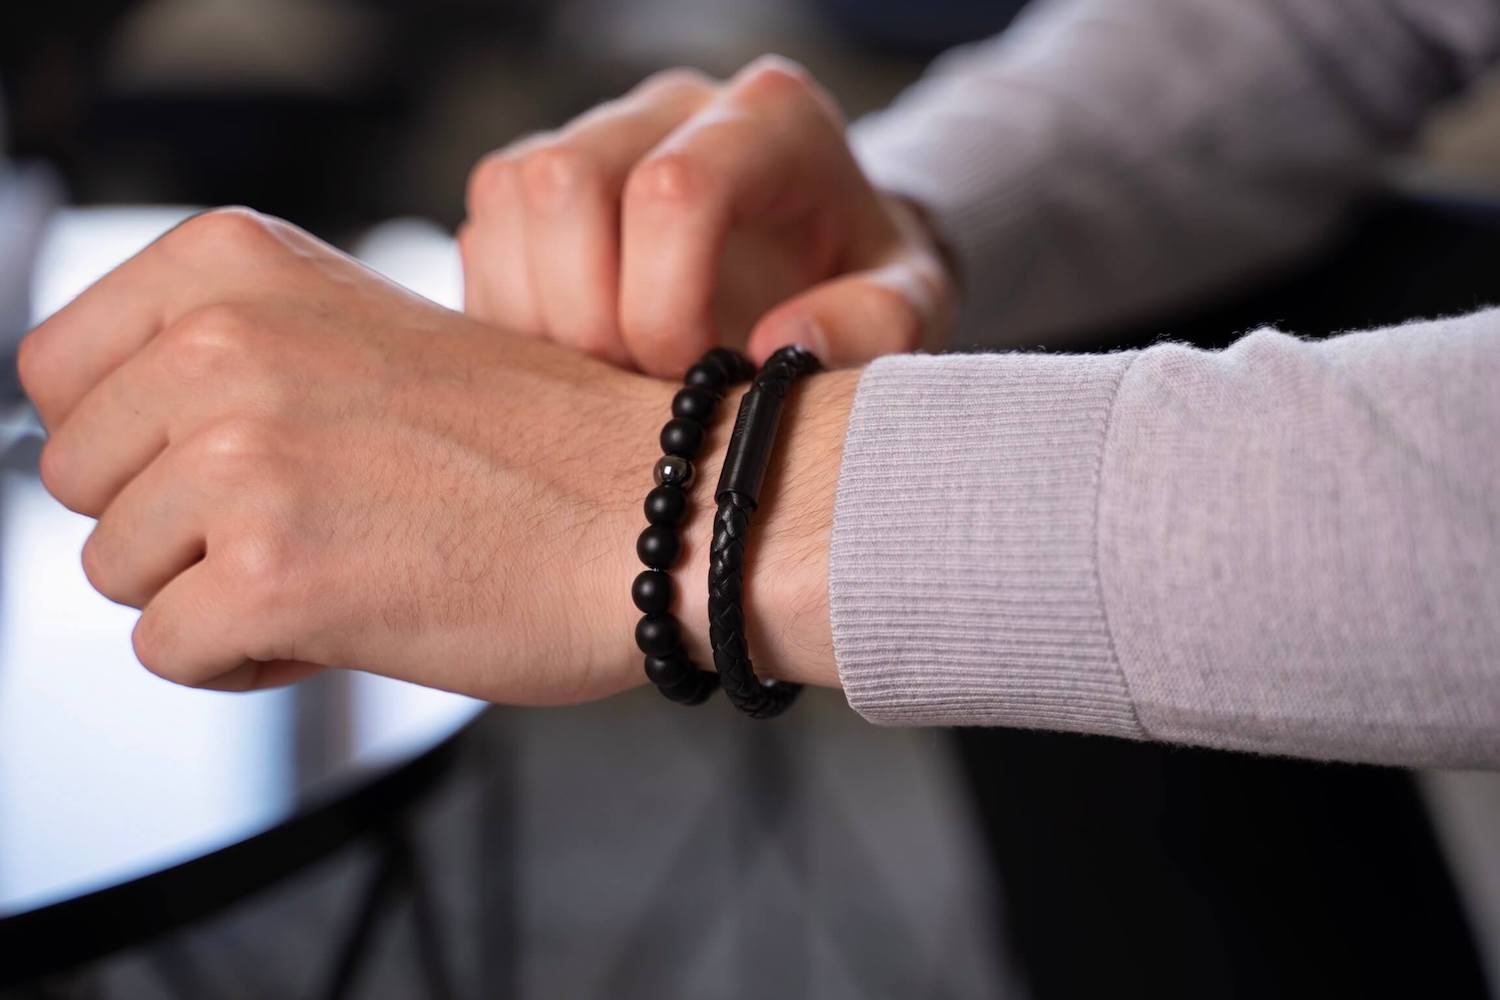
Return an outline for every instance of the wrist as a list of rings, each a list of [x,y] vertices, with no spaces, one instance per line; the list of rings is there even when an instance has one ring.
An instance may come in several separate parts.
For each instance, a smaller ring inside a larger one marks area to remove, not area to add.
[[[837,686],[827,592],[828,556],[837,483],[849,413],[860,371],[845,369],[801,379],[788,398],[747,554],[744,594],[750,646],[757,672],[764,677],[822,686]],[[639,612],[630,599],[630,584],[641,567],[634,550],[634,538],[645,525],[641,504],[652,484],[650,470],[660,452],[655,433],[669,410],[676,385],[641,377],[630,413],[616,424],[625,439],[611,432],[608,439],[624,446],[611,448],[602,440],[595,454],[621,470],[600,502],[607,515],[599,519],[608,570],[600,573],[600,564],[576,559],[576,595],[593,595],[596,601],[577,605],[603,608],[603,614],[582,616],[597,663],[614,678],[591,686],[592,690],[622,690],[645,682],[641,656],[631,637]],[[727,393],[707,432],[690,493],[690,510],[681,527],[682,554],[670,571],[676,595],[671,610],[681,624],[683,644],[699,669],[713,669],[708,637],[707,579],[715,504],[713,494],[745,385]]]
[[[754,519],[746,561],[743,596],[752,660],[762,677],[823,686],[838,686],[838,676],[833,654],[827,587],[829,547],[840,462],[848,417],[859,375],[855,369],[813,375],[799,382],[787,398],[768,475]],[[715,506],[713,495],[730,434],[745,387],[738,387],[726,397],[706,445],[693,492],[694,503],[683,529],[684,554],[676,570],[679,598],[678,615],[690,655],[699,666],[711,670],[712,660],[708,642],[707,579]]]

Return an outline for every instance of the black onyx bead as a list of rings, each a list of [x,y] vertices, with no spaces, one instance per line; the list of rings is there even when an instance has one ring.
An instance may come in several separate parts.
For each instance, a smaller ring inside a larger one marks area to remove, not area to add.
[[[667,656],[677,651],[679,644],[679,638],[677,622],[671,615],[646,615],[639,620],[635,629],[635,638],[638,646],[642,652],[655,657]]]
[[[674,684],[660,687],[661,693],[669,700],[683,705],[696,703],[700,698],[702,681],[697,676],[687,676]]]
[[[729,382],[728,373],[719,365],[703,362],[699,362],[688,369],[685,378],[686,386],[703,389],[721,397]]]
[[[660,444],[663,451],[667,454],[689,459],[695,458],[702,446],[704,434],[702,425],[690,419],[674,417],[665,424],[660,435]]]
[[[687,504],[686,497],[682,489],[676,486],[657,486],[648,493],[644,505],[645,516],[649,523],[663,525],[675,525],[679,523],[686,512]]]
[[[638,574],[632,585],[632,598],[637,608],[648,615],[667,611],[671,603],[673,595],[673,585],[671,577],[666,573],[659,570],[649,569]]]
[[[785,366],[793,376],[815,371],[822,367],[817,357],[801,345],[791,344],[777,350],[767,359],[766,367]]]
[[[676,417],[695,421],[705,425],[712,416],[717,405],[717,400],[714,394],[700,388],[688,387],[677,391],[672,402],[672,414]]]
[[[714,348],[705,356],[705,360],[712,359],[726,369],[731,382],[738,382],[747,380],[754,375],[754,366],[745,356],[737,352],[724,348]]]
[[[648,679],[657,686],[665,688],[672,687],[689,678],[693,669],[685,657],[679,654],[660,656],[648,655],[645,659],[645,672]]]
[[[711,349],[700,359],[700,363],[716,368],[723,374],[726,386],[734,381],[737,366],[734,362],[732,353],[723,349]]]
[[[657,461],[653,470],[654,479],[658,486],[671,486],[686,487],[692,484],[694,476],[694,466],[688,459],[673,455],[665,455]]]
[[[681,705],[690,706],[701,704],[712,694],[716,687],[709,675],[694,669],[693,675],[670,687],[660,688],[661,692],[669,700]]]
[[[677,559],[680,553],[681,545],[678,534],[671,526],[653,524],[648,526],[641,532],[637,542],[637,554],[643,564],[653,569],[663,570],[671,566]]]

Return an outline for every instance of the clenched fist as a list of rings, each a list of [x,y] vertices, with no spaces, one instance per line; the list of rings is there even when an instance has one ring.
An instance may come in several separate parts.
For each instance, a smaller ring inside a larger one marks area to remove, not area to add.
[[[82,555],[88,577],[108,598],[144,609],[133,638],[140,661],[162,676],[187,684],[240,689],[283,683],[326,666],[355,667],[499,701],[541,704],[602,696],[640,682],[640,656],[631,648],[633,544],[672,387],[545,344],[500,333],[398,288],[292,226],[242,210],[220,210],[190,219],[108,275],[32,333],[21,346],[20,374],[50,433],[41,461],[44,483],[66,506],[99,519]],[[826,375],[806,393],[816,412],[787,443],[788,457],[809,470],[781,507],[788,519],[762,554],[777,588],[759,594],[779,625],[800,620],[803,632],[764,640],[794,677],[814,681],[831,677],[824,576],[805,551],[825,546],[850,381]],[[704,512],[685,532],[694,565],[678,570],[687,587],[679,609],[694,636],[707,634],[702,594],[708,527]]]
[[[744,344],[757,363],[783,344],[800,343],[834,366],[934,343],[953,314],[954,282],[915,210],[873,188],[853,159],[835,103],[799,66],[766,57],[722,84],[685,69],[655,75],[625,97],[589,112],[555,133],[535,136],[485,157],[469,177],[467,221],[460,231],[467,312],[482,320],[572,346],[609,361],[666,377],[680,373],[710,346]]]

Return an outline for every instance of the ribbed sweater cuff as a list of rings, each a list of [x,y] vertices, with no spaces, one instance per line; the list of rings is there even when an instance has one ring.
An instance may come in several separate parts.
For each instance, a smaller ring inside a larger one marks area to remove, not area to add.
[[[839,481],[830,562],[830,599],[835,652],[846,698],[867,720],[885,724],[1000,725],[1143,736],[1112,645],[1099,583],[1096,533],[1101,464],[1113,399],[1133,353],[1099,356],[1034,355],[902,356],[879,360],[866,369],[854,401]]]

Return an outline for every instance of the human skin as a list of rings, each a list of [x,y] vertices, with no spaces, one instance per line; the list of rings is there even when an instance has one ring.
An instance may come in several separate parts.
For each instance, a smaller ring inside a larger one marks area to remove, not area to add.
[[[639,567],[632,550],[674,385],[619,369],[541,340],[506,333],[406,292],[291,225],[240,208],[205,213],[179,226],[94,285],[25,338],[19,357],[20,375],[50,434],[41,459],[44,484],[68,508],[99,519],[81,554],[89,580],[106,597],[144,610],[132,638],[146,668],[178,683],[238,691],[287,683],[327,666],[352,667],[509,704],[568,703],[602,697],[643,682],[628,587]],[[836,685],[827,606],[827,553],[839,459],[857,370],[809,377],[793,395],[750,555],[746,598],[757,665],[775,677]],[[708,508],[736,396],[728,398],[705,451],[676,579],[684,589],[676,607],[697,663],[705,665]]]
[[[458,236],[464,260],[466,312],[517,332],[547,338],[615,363],[664,377],[677,376],[711,345],[744,346],[757,363],[785,344],[801,344],[835,367],[939,343],[954,313],[954,280],[917,208],[876,190],[862,173],[845,139],[844,122],[832,98],[797,64],[766,56],[722,83],[684,68],[654,75],[624,97],[595,108],[554,132],[531,136],[486,156],[471,173],[467,195],[468,217]]]

